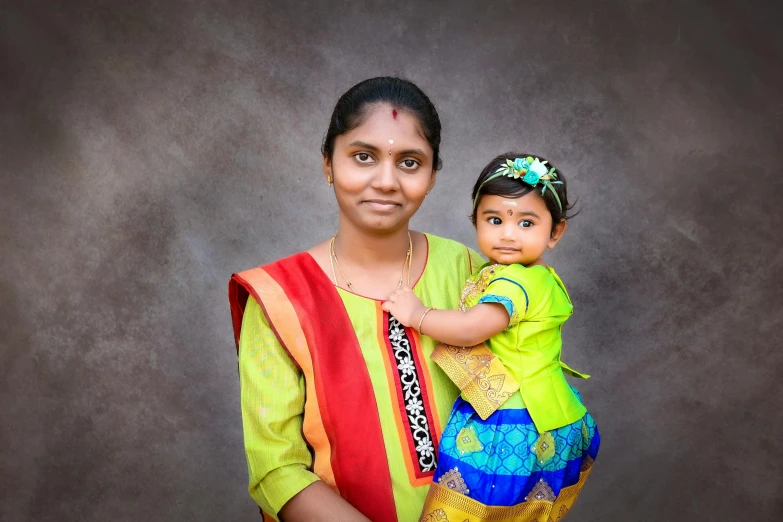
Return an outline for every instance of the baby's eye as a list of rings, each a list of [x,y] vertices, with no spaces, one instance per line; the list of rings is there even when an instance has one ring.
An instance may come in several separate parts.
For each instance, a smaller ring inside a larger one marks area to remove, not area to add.
[[[525,228],[531,227],[533,225],[532,221],[527,220],[523,220],[519,222],[519,226]]]
[[[402,167],[406,169],[412,169],[416,168],[419,164],[416,160],[410,159],[406,159],[401,162]]]
[[[502,220],[500,218],[496,217],[490,217],[488,220],[489,223],[494,225],[498,225],[502,224]]]
[[[369,163],[372,158],[369,154],[364,152],[361,152],[354,155],[358,162],[363,163]]]

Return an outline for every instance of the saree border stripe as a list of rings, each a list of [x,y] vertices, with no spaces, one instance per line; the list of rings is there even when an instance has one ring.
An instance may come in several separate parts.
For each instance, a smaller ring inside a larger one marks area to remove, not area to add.
[[[436,451],[440,443],[440,437],[443,431],[443,427],[441,422],[440,411],[437,404],[437,400],[435,394],[435,388],[432,383],[432,378],[430,370],[430,365],[426,362],[430,359],[424,353],[423,349],[424,345],[421,340],[421,336],[416,330],[412,329],[412,338],[414,338],[417,345],[422,348],[420,353],[425,360],[421,367],[422,369],[422,378],[428,391],[433,392],[428,394],[428,398],[432,413],[432,418],[431,423]]]
[[[436,454],[439,446],[439,433],[440,423],[435,421],[438,416],[433,394],[429,393],[432,389],[426,360],[423,356],[420,341],[413,328],[405,327],[406,333],[411,344],[411,350],[414,357],[420,385],[426,415],[430,429],[430,433],[433,444],[433,450]],[[434,476],[434,469],[431,475]]]
[[[432,383],[432,378],[429,363],[426,362],[430,359],[424,354],[423,345],[420,334],[416,330],[411,329],[412,336],[415,340],[417,346],[421,347],[421,354],[425,360],[421,367],[422,369],[422,377],[428,391],[431,389],[432,393],[428,393],[428,398],[433,415],[432,421],[434,441],[437,449],[440,443],[440,436],[443,431],[443,427],[441,423],[436,397],[434,393],[435,389]]]
[[[376,305],[377,341],[379,346],[386,348],[381,350],[383,360],[389,386],[389,394],[393,403],[393,415],[399,438],[409,482],[414,486],[423,486],[431,483],[433,474],[428,477],[421,478],[417,477],[414,461],[412,459],[416,457],[415,450],[412,446],[412,436],[404,421],[405,411],[405,404],[399,387],[397,383],[398,375],[393,366],[392,357],[389,351],[390,347],[387,339],[383,332],[385,327],[384,321],[385,313],[382,309],[380,300]]]
[[[388,336],[384,334],[388,320],[388,313],[382,310],[380,302],[376,302],[378,342],[380,347],[386,347],[382,350],[382,356],[387,373],[389,385],[389,392],[395,405],[394,412],[395,423],[398,431],[402,448],[403,458],[408,475],[409,482],[414,486],[424,486],[430,484],[436,470],[420,472],[418,462],[418,455],[416,451],[407,415],[406,404],[402,392],[402,387],[399,375],[395,367],[395,360],[392,347]]]
[[[371,381],[358,340],[343,302],[334,286],[311,256],[304,252],[264,267],[280,285],[294,306],[310,351],[321,412],[331,444],[331,462],[337,486],[343,498],[374,522],[394,522],[397,517],[387,454],[382,434],[379,414]]]
[[[431,485],[420,522],[431,522],[449,520],[459,521],[467,518],[471,520],[499,522],[551,522],[559,520],[572,508],[593,467],[589,467],[581,472],[577,483],[562,489],[554,501],[540,500],[533,500],[510,506],[488,506],[435,482]]]
[[[255,299],[260,305],[280,343],[303,372],[305,378],[306,396],[303,423],[303,435],[314,451],[313,471],[319,478],[337,492],[337,487],[331,463],[331,445],[324,426],[313,376],[313,365],[304,332],[303,332],[292,303],[287,298],[283,290],[271,276],[262,268],[255,268],[233,276]],[[264,302],[273,302],[278,306],[266,307]]]

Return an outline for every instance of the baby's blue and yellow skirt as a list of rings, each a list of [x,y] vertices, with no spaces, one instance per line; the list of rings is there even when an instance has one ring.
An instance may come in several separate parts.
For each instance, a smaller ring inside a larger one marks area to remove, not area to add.
[[[514,397],[485,420],[481,419],[470,404],[460,397],[456,401],[440,442],[437,469],[420,520],[426,522],[536,521],[545,522],[561,520],[571,508],[588,476],[599,449],[600,435],[593,419],[588,412],[579,420],[563,427],[542,433],[538,432],[526,408],[514,408]]]

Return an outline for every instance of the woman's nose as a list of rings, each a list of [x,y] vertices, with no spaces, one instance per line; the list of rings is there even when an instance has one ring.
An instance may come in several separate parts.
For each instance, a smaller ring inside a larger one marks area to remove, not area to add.
[[[378,166],[373,181],[373,187],[386,192],[392,191],[399,188],[399,181],[397,177],[397,170],[393,158],[385,158]]]

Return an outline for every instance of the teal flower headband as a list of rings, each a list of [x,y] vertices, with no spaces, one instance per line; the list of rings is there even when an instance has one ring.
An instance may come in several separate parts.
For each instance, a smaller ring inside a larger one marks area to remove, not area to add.
[[[524,158],[516,158],[513,162],[507,159],[505,164],[501,165],[495,172],[484,181],[477,191],[474,201],[474,209],[475,209],[482,186],[490,181],[502,176],[510,177],[516,179],[521,179],[525,183],[533,187],[542,186],[541,195],[543,196],[548,189],[553,193],[562,213],[562,204],[557,193],[552,185],[557,184],[562,184],[562,181],[556,181],[557,175],[554,167],[547,171],[546,165],[547,161],[541,161],[537,158],[530,156]]]

